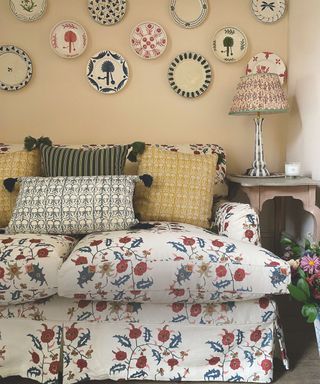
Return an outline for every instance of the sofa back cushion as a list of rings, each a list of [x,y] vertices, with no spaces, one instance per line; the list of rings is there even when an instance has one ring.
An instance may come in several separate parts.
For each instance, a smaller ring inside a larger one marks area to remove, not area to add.
[[[117,145],[104,148],[100,148],[85,150],[81,149],[60,147],[41,144],[40,148],[41,154],[41,159],[44,175],[52,177],[59,176],[86,176],[109,175],[118,175],[123,174],[125,164],[128,152],[129,145]]]
[[[52,234],[84,234],[99,231],[120,230],[127,229],[136,223],[132,202],[135,182],[139,180],[139,176],[125,176],[121,176],[47,177],[28,177],[22,179],[20,191],[14,211],[7,229],[8,234],[23,233]]]
[[[15,188],[13,192],[9,193],[3,186],[3,180],[11,177],[13,178],[27,176],[39,176],[41,173],[40,154],[38,150],[34,150],[30,152],[21,150],[16,152],[9,152],[3,151],[3,153],[0,157],[0,228],[4,227],[8,224],[15,206],[17,197],[19,191],[19,187]]]
[[[148,146],[140,157],[138,171],[139,174],[150,174],[153,178],[153,185],[148,189],[141,185],[137,186],[135,194],[135,210],[141,220],[146,221],[169,221],[193,224],[198,226],[207,228],[210,227],[214,192],[217,158],[217,154],[199,155],[177,152],[171,152],[152,146]]]

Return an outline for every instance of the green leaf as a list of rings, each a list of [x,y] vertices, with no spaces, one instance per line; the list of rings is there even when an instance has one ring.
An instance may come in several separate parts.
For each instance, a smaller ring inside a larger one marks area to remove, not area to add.
[[[318,312],[318,308],[316,304],[312,303],[306,303],[308,304],[304,304],[301,310],[302,315],[307,318],[307,322],[309,323],[313,323],[317,317]]]
[[[298,267],[297,272],[301,278],[305,279],[306,278],[306,274],[300,267],[299,269]]]
[[[309,250],[311,247],[311,242],[307,239],[305,239],[305,250]]]
[[[308,301],[308,298],[305,292],[301,289],[292,284],[289,284],[288,287],[288,289],[291,295],[295,300],[305,303]]]
[[[287,237],[282,237],[280,242],[281,242],[282,245],[286,245],[289,246],[293,245],[293,241],[289,238]]]
[[[294,244],[292,247],[292,251],[294,255],[294,256],[298,257],[301,256],[301,248],[298,244]]]
[[[309,286],[305,279],[304,278],[300,278],[297,283],[297,287],[300,288],[307,296],[309,300],[310,297],[310,291]]]

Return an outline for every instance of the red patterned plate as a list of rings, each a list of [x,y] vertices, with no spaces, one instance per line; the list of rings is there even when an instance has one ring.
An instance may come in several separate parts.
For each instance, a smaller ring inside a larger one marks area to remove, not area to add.
[[[158,57],[165,51],[167,44],[167,36],[165,31],[162,26],[154,22],[141,22],[133,29],[130,38],[131,47],[137,55],[144,59],[154,59]]]
[[[267,52],[261,52],[253,56],[248,63],[246,69],[246,75],[258,73],[274,73],[278,74],[282,86],[287,77],[287,71],[286,66],[280,57],[274,53],[266,51]]]
[[[77,57],[83,53],[86,48],[87,44],[87,35],[85,29],[79,24],[73,21],[61,21],[53,27],[50,34],[50,45],[56,54],[64,58],[73,58]]]

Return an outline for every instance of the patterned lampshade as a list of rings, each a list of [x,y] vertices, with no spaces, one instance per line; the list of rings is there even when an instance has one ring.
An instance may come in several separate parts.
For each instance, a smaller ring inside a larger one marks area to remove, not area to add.
[[[288,109],[288,101],[277,74],[269,73],[259,73],[241,77],[241,78],[236,91],[229,114],[232,115],[264,113],[275,113],[286,112]]]

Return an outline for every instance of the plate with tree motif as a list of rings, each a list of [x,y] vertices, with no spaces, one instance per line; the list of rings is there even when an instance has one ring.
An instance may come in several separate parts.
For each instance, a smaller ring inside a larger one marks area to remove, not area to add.
[[[206,59],[198,53],[190,52],[184,52],[175,57],[175,58],[171,63],[168,70],[168,81],[173,90],[179,95],[188,98],[194,98],[199,96],[207,90],[212,80],[212,73],[210,65]]]
[[[90,84],[95,90],[105,94],[111,94],[116,93],[123,89],[127,82],[129,77],[129,69],[126,61],[119,53],[109,50],[105,50],[97,53],[92,57],[90,59],[87,66],[87,77]]]
[[[88,9],[89,13],[94,20],[98,23],[103,25],[110,26],[115,24],[121,21],[124,16],[126,12],[126,4],[127,4],[126,0],[88,0]]]
[[[286,0],[272,0],[274,1],[266,0],[252,0],[252,11],[259,21],[266,23],[273,23],[277,21],[282,18],[285,12],[286,8]]]
[[[54,52],[61,57],[66,58],[74,58],[79,56],[85,51],[87,44],[87,34],[83,26],[73,21],[68,20],[57,23],[52,29],[50,35],[50,45]]]
[[[30,80],[32,76],[32,63],[30,58],[24,50],[15,46],[11,45],[4,45],[0,47],[0,89],[7,91],[15,91],[20,89],[24,87]]]
[[[231,63],[236,62],[242,59],[245,55],[247,51],[248,45],[247,37],[240,29],[230,26],[226,26],[216,32],[212,45],[215,56],[221,61],[227,63]]]
[[[255,55],[251,58],[247,65],[246,70],[246,75],[258,73],[274,73],[278,74],[282,86],[287,77],[287,71],[286,66],[280,57],[274,53],[266,51],[267,52],[262,52]]]
[[[19,20],[27,22],[32,22],[37,20],[42,17],[46,10],[47,4],[47,0],[10,0],[9,5],[10,3],[10,8],[13,13]]]
[[[141,22],[132,30],[130,38],[130,43],[133,50],[138,56],[144,59],[154,59],[162,55],[166,48],[167,44],[167,36],[165,31],[162,26],[154,22]]]

